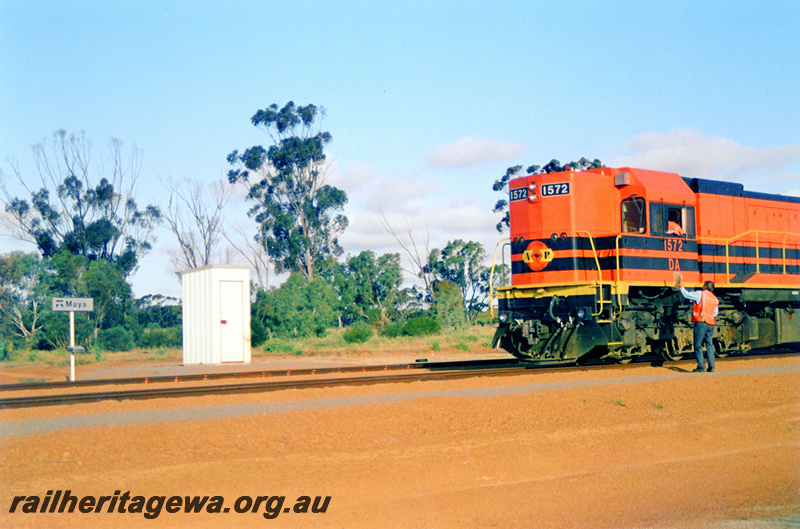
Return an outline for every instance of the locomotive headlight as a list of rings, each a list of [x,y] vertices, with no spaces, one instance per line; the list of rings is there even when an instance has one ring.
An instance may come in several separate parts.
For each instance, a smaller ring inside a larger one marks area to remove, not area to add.
[[[581,308],[579,309],[578,309],[576,314],[578,321],[581,321],[585,319],[587,314],[585,310],[586,309]]]
[[[498,316],[498,319],[500,323],[507,323],[509,319],[508,313],[504,312],[500,312]]]
[[[538,197],[536,193],[537,186],[535,182],[530,182],[528,186],[529,193],[528,194],[528,199],[531,203],[536,201]]]

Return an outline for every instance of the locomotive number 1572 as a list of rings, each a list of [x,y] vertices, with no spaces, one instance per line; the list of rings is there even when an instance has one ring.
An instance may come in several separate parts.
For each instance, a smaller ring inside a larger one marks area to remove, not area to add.
[[[570,186],[569,182],[545,184],[541,185],[541,193],[543,197],[549,196],[564,195],[568,195],[570,192]]]

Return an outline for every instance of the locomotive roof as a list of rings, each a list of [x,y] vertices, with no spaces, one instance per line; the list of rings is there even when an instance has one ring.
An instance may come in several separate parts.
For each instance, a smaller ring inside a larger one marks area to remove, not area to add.
[[[767,200],[796,203],[800,203],[800,197],[791,196],[750,191],[745,191],[743,184],[728,182],[696,178],[682,177],[683,179],[695,193],[702,193]]]

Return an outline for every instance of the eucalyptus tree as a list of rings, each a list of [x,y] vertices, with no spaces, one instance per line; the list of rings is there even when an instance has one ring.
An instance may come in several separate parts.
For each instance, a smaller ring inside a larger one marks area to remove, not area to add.
[[[455,240],[447,243],[443,250],[435,249],[429,254],[428,267],[432,272],[436,281],[450,281],[461,290],[464,314],[468,322],[473,322],[478,313],[488,308],[489,284],[489,277],[490,269],[484,263],[486,259],[486,252],[480,243],[471,241]]]
[[[265,248],[278,273],[286,271],[301,273],[309,283],[314,279],[315,267],[327,258],[341,255],[343,251],[337,240],[347,227],[347,218],[341,213],[348,199],[345,192],[326,183],[326,157],[324,149],[331,141],[331,133],[319,130],[325,110],[314,105],[297,106],[291,101],[280,109],[274,104],[255,113],[250,120],[253,125],[265,131],[272,143],[268,148],[258,145],[240,152],[236,150],[228,155],[227,160],[234,168],[228,172],[229,183],[242,183],[248,187],[247,198],[255,203],[248,213],[258,223],[259,229],[256,238]]]
[[[34,341],[41,326],[41,317],[46,305],[45,281],[41,281],[49,272],[37,254],[16,251],[8,254],[0,255],[0,318],[2,318],[2,326],[0,330],[3,338],[14,337],[21,338],[29,349]],[[0,353],[8,348],[0,346]]]
[[[124,154],[121,141],[112,138],[109,148],[109,155],[98,163],[92,163],[90,143],[83,134],[68,134],[63,129],[53,133],[52,142],[39,142],[32,148],[37,175],[28,174],[12,162],[11,167],[15,177],[29,195],[30,199],[13,196],[7,180],[0,171],[0,199],[4,204],[10,230],[14,237],[35,244],[43,257],[49,258],[62,250],[94,260],[101,259],[111,263],[127,276],[135,269],[139,261],[152,247],[152,233],[161,219],[160,209],[151,205],[140,210],[133,196],[142,169],[140,152],[134,147],[129,155]]]
[[[500,192],[504,194],[504,198],[497,201],[493,209],[493,213],[503,213],[503,216],[496,226],[497,231],[501,233],[510,226],[510,216],[508,200],[506,198],[508,195],[508,185],[511,179],[522,176],[533,174],[540,174],[567,171],[579,171],[596,168],[603,167],[603,163],[598,159],[591,161],[584,157],[579,160],[562,165],[556,158],[552,160],[544,166],[534,165],[528,166],[523,174],[522,169],[523,165],[516,165],[508,168],[503,176],[494,182],[493,187],[493,191]]]
[[[231,197],[231,189],[223,182],[208,184],[198,181],[185,180],[180,182],[169,182],[169,203],[163,215],[167,226],[175,237],[179,249],[172,257],[172,265],[175,272],[220,263],[226,259],[219,250],[219,246],[225,237],[223,226],[225,209]]]
[[[321,273],[339,295],[342,324],[348,324],[365,319],[380,325],[385,324],[396,311],[396,306],[401,299],[400,287],[403,281],[400,254],[393,253],[376,256],[374,252],[366,250],[354,256],[350,256],[342,263],[329,263]]]

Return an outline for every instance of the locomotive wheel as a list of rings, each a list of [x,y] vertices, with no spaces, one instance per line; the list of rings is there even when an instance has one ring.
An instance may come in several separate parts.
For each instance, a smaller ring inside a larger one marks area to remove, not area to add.
[[[527,349],[527,340],[522,336],[521,332],[518,328],[509,330],[503,338],[501,345],[503,348],[517,358],[523,360],[530,360],[533,358],[528,354],[526,353]]]
[[[677,361],[681,359],[683,354],[676,346],[674,339],[666,342],[664,346],[660,349],[659,353],[664,360],[671,361]]]
[[[719,358],[725,358],[730,355],[730,351],[728,350],[724,350],[721,344],[716,340],[713,341],[715,352],[715,356]]]

